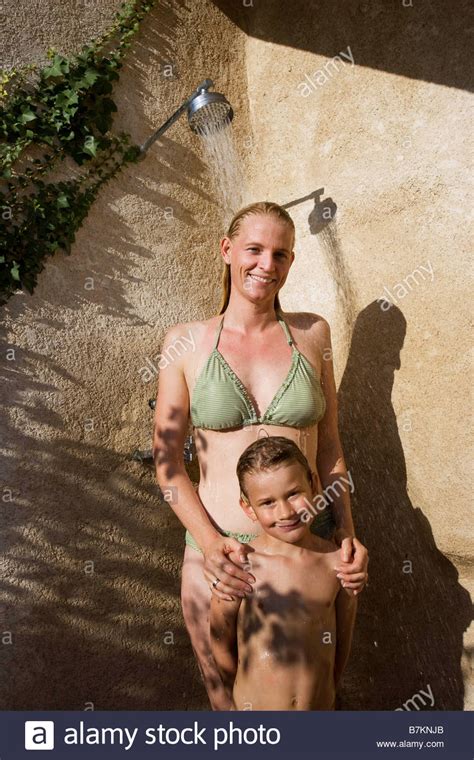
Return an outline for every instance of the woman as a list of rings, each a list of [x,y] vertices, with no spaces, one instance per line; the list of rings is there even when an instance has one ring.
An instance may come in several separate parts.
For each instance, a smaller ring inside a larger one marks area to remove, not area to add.
[[[211,592],[222,598],[251,592],[254,578],[245,568],[247,543],[255,534],[255,526],[240,508],[236,464],[242,451],[260,435],[283,435],[295,441],[307,457],[322,488],[332,493],[331,509],[317,512],[312,529],[322,535],[331,535],[342,548],[345,561],[337,574],[342,584],[358,593],[367,580],[368,553],[354,535],[348,490],[340,485],[349,482],[338,433],[336,396],[329,325],[323,317],[308,313],[283,314],[278,297],[294,259],[295,227],[289,214],[277,204],[262,201],[243,208],[234,216],[226,236],[221,239],[221,253],[225,263],[223,303],[219,315],[203,321],[175,325],[166,333],[162,353],[173,358],[160,373],[154,426],[153,449],[158,484],[187,531],[182,577],[182,605],[184,618],[213,709],[225,710],[230,707],[210,651],[209,614]],[[184,445],[190,416],[194,429],[201,476],[197,493],[186,472],[183,460]],[[187,350],[182,338],[192,334],[193,350]]]

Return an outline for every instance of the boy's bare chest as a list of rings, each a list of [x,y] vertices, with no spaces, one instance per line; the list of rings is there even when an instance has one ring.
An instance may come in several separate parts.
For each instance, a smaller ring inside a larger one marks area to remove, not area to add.
[[[279,672],[279,667],[292,668],[299,684],[304,673],[308,674],[308,666],[319,666],[310,673],[331,671],[336,641],[336,623],[335,600],[339,590],[339,583],[327,557],[320,561],[300,563],[280,561],[275,557],[263,558],[254,557],[252,571],[256,579],[253,593],[244,599],[239,610],[238,630],[239,652],[243,666],[255,673]]]
[[[336,639],[336,618],[334,601],[339,588],[327,579],[321,583],[321,579],[295,574],[292,578],[268,579],[258,578],[253,594],[243,600],[239,613],[238,631],[239,635],[239,651],[246,657],[253,657],[255,665],[256,660],[295,666],[307,664],[319,658],[330,658]]]
[[[324,617],[324,612],[332,609],[339,589],[339,582],[336,577],[336,572],[332,573],[327,561],[318,561],[297,566],[293,563],[287,563],[271,560],[260,562],[253,569],[256,581],[251,599],[256,612],[266,616],[284,616],[290,622],[296,623],[307,618]]]

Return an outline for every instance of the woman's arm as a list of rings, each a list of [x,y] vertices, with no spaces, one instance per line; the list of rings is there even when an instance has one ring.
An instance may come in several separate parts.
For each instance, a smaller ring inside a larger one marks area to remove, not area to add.
[[[355,537],[350,501],[350,493],[353,488],[353,481],[347,470],[340,440],[338,426],[338,406],[333,364],[330,327],[327,321],[322,319],[319,324],[319,329],[323,331],[321,343],[322,355],[321,384],[326,400],[326,411],[318,426],[318,446],[316,464],[324,493],[329,496],[336,525],[335,540],[342,550],[344,565],[337,569],[342,571],[338,576],[346,587],[360,591],[367,579],[368,554],[366,549]]]
[[[231,698],[238,664],[237,639],[237,620],[241,599],[237,599],[231,602],[221,600],[213,596],[211,600],[210,613],[210,634],[211,650],[226,691]]]
[[[326,320],[321,320],[319,327],[323,331],[322,344],[322,357],[321,384],[326,400],[326,411],[318,426],[318,443],[316,465],[324,491],[330,498],[336,524],[336,540],[339,545],[344,537],[354,537],[354,527],[352,518],[349,493],[351,480],[348,476],[338,430],[338,405],[334,374],[330,328]]]
[[[153,429],[153,454],[157,481],[165,498],[181,522],[191,533],[203,551],[206,563],[205,575],[210,583],[219,577],[218,588],[213,588],[213,592],[221,598],[228,598],[229,594],[251,589],[246,582],[255,579],[231,561],[227,555],[236,551],[244,563],[246,560],[246,550],[236,539],[224,537],[214,528],[196,492],[184,466],[184,444],[188,428],[189,406],[189,394],[183,366],[183,356],[175,349],[183,335],[183,326],[178,324],[169,330],[164,339],[162,354],[170,358],[167,363],[160,371]]]
[[[345,590],[341,588],[336,598],[335,606],[336,610],[336,648],[334,668],[334,677],[336,690],[338,687],[348,660],[351,648],[354,627],[357,608],[357,599]]]

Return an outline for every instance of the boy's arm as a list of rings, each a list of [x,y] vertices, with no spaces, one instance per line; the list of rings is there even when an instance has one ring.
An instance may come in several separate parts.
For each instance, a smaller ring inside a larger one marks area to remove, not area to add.
[[[336,614],[336,648],[334,674],[335,686],[337,688],[349,657],[351,646],[356,614],[357,608],[357,597],[355,597],[350,589],[340,588],[335,602]]]
[[[231,601],[223,600],[212,594],[210,612],[210,633],[211,649],[213,656],[227,692],[231,695],[237,670],[237,618],[242,598],[238,597]]]

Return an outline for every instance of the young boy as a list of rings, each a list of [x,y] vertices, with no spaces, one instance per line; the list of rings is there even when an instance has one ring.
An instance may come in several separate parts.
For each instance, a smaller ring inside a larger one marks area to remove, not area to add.
[[[262,532],[249,545],[248,568],[256,578],[253,592],[245,598],[224,601],[212,595],[210,619],[212,653],[235,710],[334,710],[337,687],[349,656],[357,602],[351,591],[342,588],[333,570],[341,560],[341,553],[336,544],[310,533],[311,499],[317,494],[317,483],[305,457],[296,444],[287,438],[277,436],[258,439],[243,452],[236,467],[241,491],[240,504],[247,515],[261,526]]]

